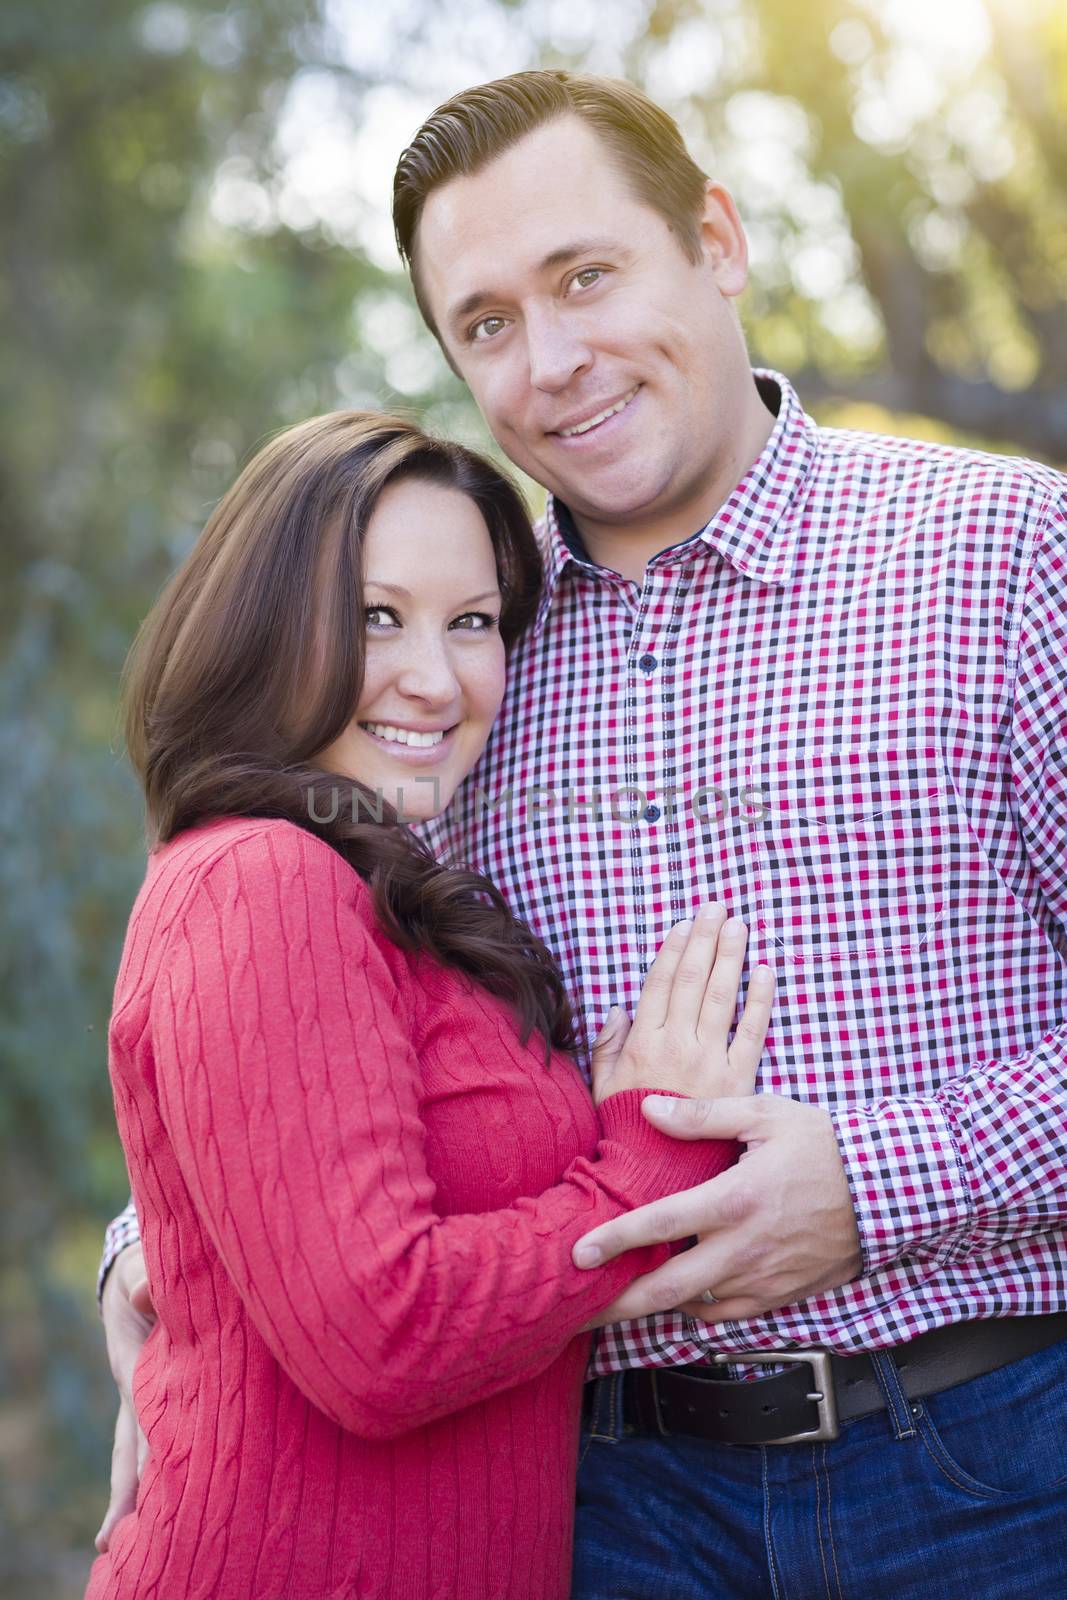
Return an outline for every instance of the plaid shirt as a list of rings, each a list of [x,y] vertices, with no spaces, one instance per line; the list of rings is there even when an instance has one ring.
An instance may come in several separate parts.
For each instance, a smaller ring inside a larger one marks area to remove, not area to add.
[[[563,510],[550,502],[543,526],[547,584],[538,619],[511,655],[507,698],[482,760],[430,835],[436,849],[484,870],[554,951],[594,1033],[615,1000],[633,1013],[646,969],[671,925],[713,896],[750,924],[750,962],[768,961],[779,983],[758,1089],[826,1105],[834,1118],[859,1223],[865,1266],[857,1282],[756,1319],[709,1328],[674,1313],[602,1331],[593,1370],[700,1360],[710,1351],[750,1351],[800,1343],[847,1351],[898,1343],[945,1322],[1067,1308],[1067,1084],[1067,480],[1035,463],[815,427],[784,378],[761,372],[756,379],[778,422],[760,458],[705,528],[654,557],[640,586],[592,563]]]

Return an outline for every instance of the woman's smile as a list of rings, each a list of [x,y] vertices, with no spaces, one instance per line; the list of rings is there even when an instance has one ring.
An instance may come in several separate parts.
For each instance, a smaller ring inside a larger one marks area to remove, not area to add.
[[[422,730],[384,721],[360,720],[359,727],[376,747],[406,766],[429,766],[439,764],[451,753],[460,724]]]

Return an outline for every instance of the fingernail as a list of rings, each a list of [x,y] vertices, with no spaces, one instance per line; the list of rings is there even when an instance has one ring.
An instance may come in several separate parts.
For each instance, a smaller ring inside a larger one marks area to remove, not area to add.
[[[683,933],[687,934],[693,925],[693,919],[689,918],[676,923],[672,931],[676,933]]]
[[[725,924],[723,931],[728,934],[735,934],[741,932],[744,927],[743,919],[735,917],[731,917]]]
[[[772,976],[771,968],[767,965],[762,963],[757,966],[755,975],[759,977],[764,978]]]
[[[716,902],[712,902],[702,905],[697,915],[703,920],[713,920],[718,918],[724,914],[724,907]]]
[[[668,1117],[673,1116],[678,1100],[674,1097],[652,1094],[644,1098],[643,1105],[659,1115]]]
[[[573,1253],[573,1259],[576,1265],[581,1268],[593,1266],[601,1261],[601,1252],[599,1247],[593,1244],[583,1244],[576,1247]]]

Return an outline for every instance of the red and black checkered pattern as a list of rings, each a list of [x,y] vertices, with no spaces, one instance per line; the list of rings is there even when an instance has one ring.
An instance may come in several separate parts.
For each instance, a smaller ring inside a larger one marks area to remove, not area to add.
[[[762,456],[706,528],[651,561],[643,588],[589,562],[564,511],[549,504],[544,531],[548,585],[537,625],[512,656],[507,701],[482,761],[434,834],[435,845],[485,870],[555,951],[594,1031],[615,1000],[634,1010],[644,972],[671,924],[714,895],[750,924],[750,959],[772,964],[779,987],[759,1088],[827,1105],[835,1116],[859,1219],[867,1269],[857,1283],[758,1320],[713,1331],[714,1348],[753,1350],[797,1341],[846,1351],[898,1342],[947,1321],[1067,1307],[1067,1083],[1067,480],[1042,465],[928,444],[817,428],[783,378],[758,375],[778,422]],[[698,1360],[708,1341],[704,1327],[667,1315],[603,1332],[595,1369]]]
[[[895,1343],[950,1320],[1057,1311],[1067,1306],[1067,1029],[1067,479],[1033,462],[816,427],[784,378],[761,372],[756,378],[778,421],[763,454],[707,526],[649,563],[643,588],[589,562],[564,511],[550,502],[543,530],[548,580],[538,622],[512,653],[506,702],[485,755],[446,815],[429,830],[436,849],[485,870],[555,952],[593,1032],[615,1000],[634,1010],[644,973],[671,924],[715,896],[750,924],[750,959],[772,964],[779,987],[759,1088],[827,1105],[834,1115],[859,1217],[866,1271],[854,1284],[749,1322],[710,1330],[674,1314],[603,1331],[594,1370],[698,1360],[708,1350],[766,1350],[787,1342],[846,1351]],[[136,1232],[130,1212],[110,1230],[107,1259]]]

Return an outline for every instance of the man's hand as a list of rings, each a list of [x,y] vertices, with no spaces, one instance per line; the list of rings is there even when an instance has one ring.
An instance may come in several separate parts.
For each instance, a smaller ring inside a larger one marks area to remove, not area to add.
[[[134,1507],[141,1472],[147,1452],[147,1442],[138,1424],[132,1394],[132,1382],[135,1365],[155,1319],[140,1243],[128,1245],[116,1259],[106,1277],[102,1299],[102,1311],[109,1363],[120,1397],[112,1459],[109,1504],[94,1545],[101,1554],[107,1551],[114,1525]]]
[[[644,1114],[661,1130],[677,1138],[739,1139],[748,1146],[739,1164],[697,1188],[672,1195],[623,1215],[585,1235],[573,1248],[578,1266],[594,1266],[635,1247],[698,1236],[697,1244],[635,1282],[597,1318],[596,1326],[678,1308],[705,1321],[746,1320],[848,1282],[860,1274],[862,1259],[854,1210],[832,1120],[824,1108],[770,1095],[707,1101],[650,1096],[643,1101]],[[713,1305],[699,1299],[705,1289],[715,1294]],[[596,1246],[595,1258],[583,1253]]]

